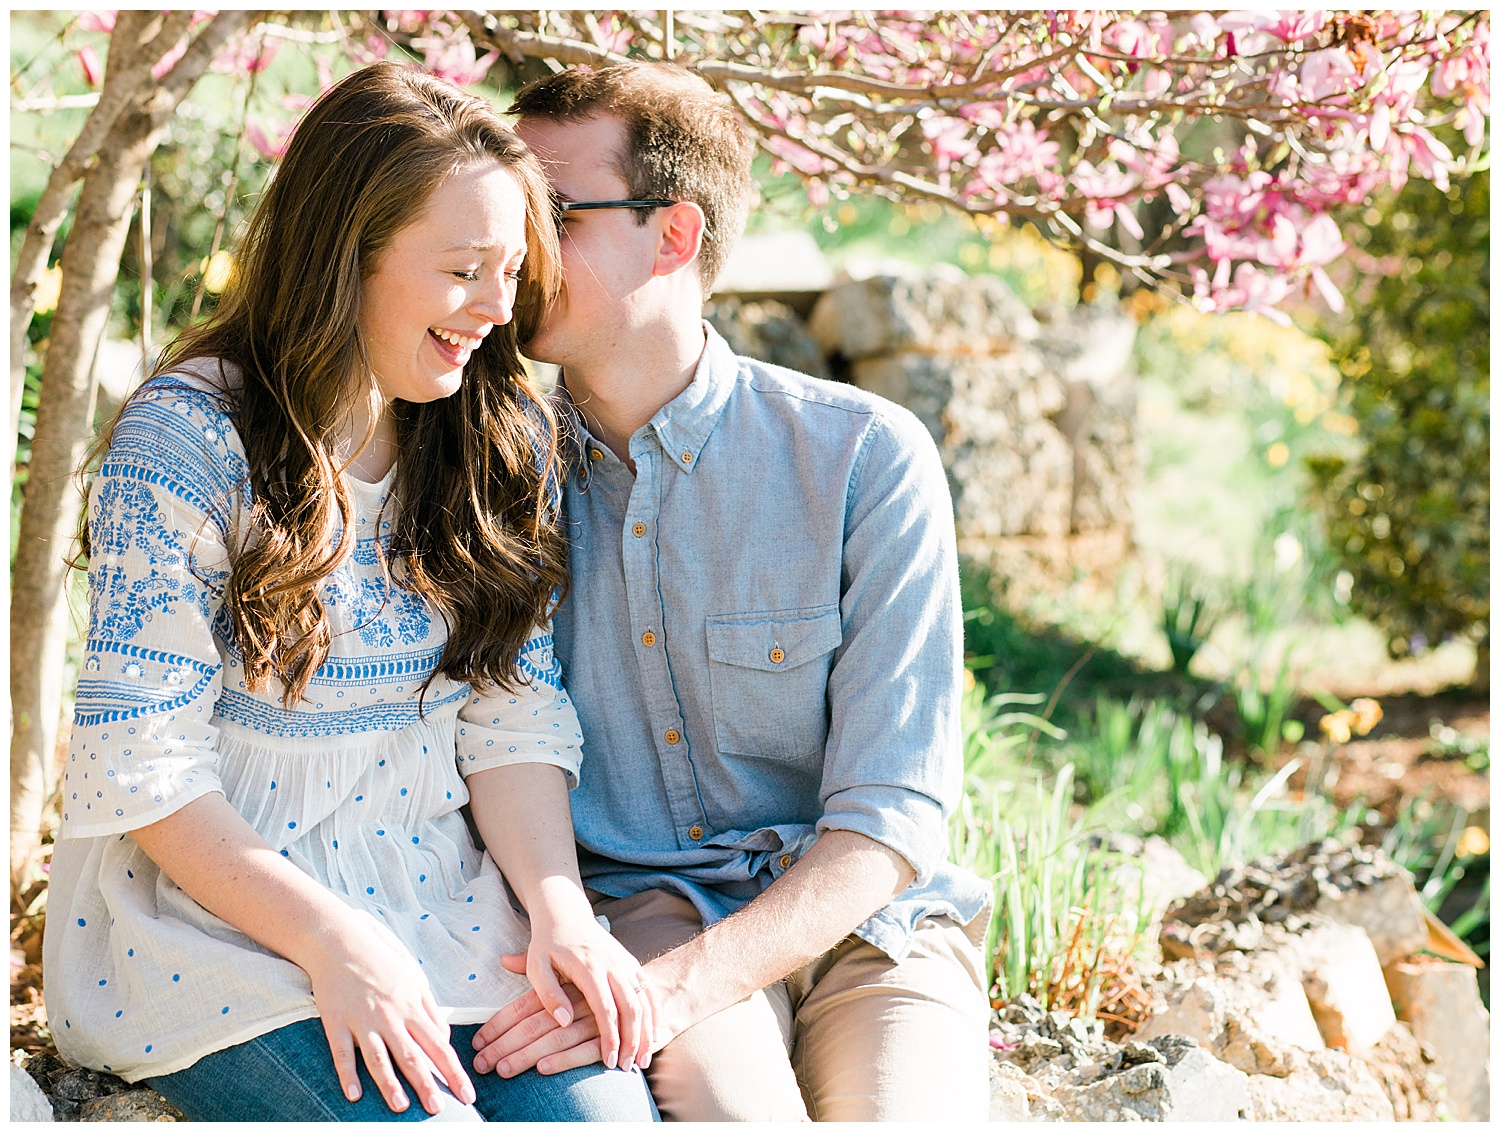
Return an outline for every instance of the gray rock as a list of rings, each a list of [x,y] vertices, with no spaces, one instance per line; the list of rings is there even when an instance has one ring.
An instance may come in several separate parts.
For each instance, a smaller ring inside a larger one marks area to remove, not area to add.
[[[115,1075],[79,1068],[67,1071],[54,1081],[52,1092],[57,1097],[70,1101],[82,1103],[119,1092],[127,1091],[132,1087]]]
[[[1028,310],[996,276],[968,277],[935,272],[917,279],[888,275],[835,284],[820,298],[809,319],[812,332],[826,354],[839,353],[853,360],[908,350],[961,354],[999,354],[1012,352],[1019,343],[1033,341],[1040,328]]]
[[[1409,875],[1403,869],[1400,873],[1380,875],[1360,874],[1369,877],[1366,885],[1323,894],[1316,904],[1316,911],[1342,922],[1363,928],[1373,944],[1381,965],[1388,966],[1407,957],[1425,946],[1428,937],[1424,906]]]
[[[960,538],[992,538],[1016,536],[1066,536],[1070,528],[1073,493],[1073,453],[1052,419],[1065,403],[1067,393],[1055,377],[1042,370],[1033,351],[1009,356],[899,352],[856,361],[852,368],[854,384],[907,407],[924,423],[938,445],[953,491],[956,524]]]
[[[1384,967],[1425,945],[1426,929],[1422,905],[1407,872],[1379,850],[1345,846],[1328,838],[1312,842],[1288,854],[1260,859],[1243,866],[1225,868],[1210,885],[1171,906],[1164,916],[1159,936],[1164,956],[1170,959],[1253,950],[1262,946],[1261,929],[1271,921],[1290,931],[1302,931],[1320,915],[1365,929]]]
[[[1318,1050],[1325,1046],[1301,984],[1299,969],[1283,957],[1272,953],[1227,956],[1217,969],[1193,970],[1191,975],[1166,984],[1160,989],[1166,1006],[1137,1029],[1138,1041],[1171,1035],[1185,1035],[1196,1040],[1219,1059],[1247,1073],[1281,1075],[1290,1071],[1290,1050]]]
[[[1247,1075],[1216,1059],[1194,1042],[1177,1036],[1168,1036],[1150,1044],[1162,1055],[1170,1102],[1169,1111],[1164,1119],[1169,1122],[1201,1121],[1212,1122],[1240,1121],[1254,1119]]]
[[[26,1070],[12,1062],[10,1074],[10,1122],[51,1122],[55,1119],[52,1107],[42,1089]]]
[[[801,319],[787,306],[775,301],[745,302],[733,297],[719,297],[705,307],[705,317],[726,340],[735,353],[820,378],[829,378],[825,356]]]
[[[1490,1019],[1479,994],[1476,971],[1472,967],[1425,958],[1391,965],[1384,973],[1398,1017],[1409,1026],[1416,1039],[1432,1051],[1434,1070],[1445,1078],[1448,1109],[1455,1119],[1463,1121],[1488,1121],[1490,1114]]]
[[[91,1100],[82,1105],[80,1120],[87,1121],[140,1122],[178,1122],[186,1119],[178,1109],[153,1090],[140,1088]]]
[[[1015,1078],[1001,1073],[993,1063],[990,1080],[989,1122],[1018,1122],[1028,1120],[1030,1109],[1027,1090],[1024,1084]]]
[[[1259,1075],[1247,1079],[1256,1121],[1341,1122],[1395,1122],[1395,1111],[1376,1078],[1365,1065],[1341,1051],[1325,1049],[1311,1052],[1295,1050],[1290,1054],[1291,1064],[1284,1076]]]

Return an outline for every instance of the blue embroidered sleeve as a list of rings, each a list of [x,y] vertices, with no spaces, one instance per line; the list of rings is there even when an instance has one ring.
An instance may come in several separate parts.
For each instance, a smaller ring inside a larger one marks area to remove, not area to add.
[[[577,785],[583,741],[576,711],[563,685],[561,667],[554,655],[551,624],[535,631],[523,648],[517,667],[531,683],[514,691],[498,690],[474,694],[460,711],[457,732],[458,769],[466,776],[498,766],[519,763],[545,763],[558,766],[566,772],[570,788]]]
[[[74,724],[64,773],[62,837],[87,837],[121,833],[161,819],[199,796],[221,789],[217,770],[217,728],[210,723],[221,687],[221,659],[211,626],[220,609],[244,476],[244,456],[225,408],[210,394],[168,375],[148,383],[123,414],[90,493],[89,622],[76,698]]]

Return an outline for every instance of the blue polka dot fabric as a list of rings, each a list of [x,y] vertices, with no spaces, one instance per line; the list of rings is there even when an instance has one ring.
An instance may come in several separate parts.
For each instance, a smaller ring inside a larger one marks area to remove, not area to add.
[[[90,493],[89,619],[63,786],[63,820],[54,851],[46,942],[47,1004],[59,1050],[73,1063],[114,1072],[130,1081],[183,1069],[206,1053],[316,1014],[305,972],[207,912],[160,871],[127,834],[211,795],[223,797],[274,850],[281,867],[297,868],[340,895],[370,932],[417,959],[450,1023],[482,1022],[528,988],[524,978],[502,969],[500,955],[525,950],[528,935],[490,858],[476,849],[458,808],[469,800],[464,777],[514,763],[552,764],[576,786],[583,740],[553,652],[550,626],[539,626],[521,652],[521,688],[486,694],[434,672],[445,642],[446,627],[423,600],[388,579],[390,477],[376,485],[349,480],[357,548],[322,589],[334,644],[301,703],[286,711],[279,684],[251,691],[221,598],[238,534],[249,507],[245,454],[232,417],[233,368],[201,362],[148,382],[121,418]]]

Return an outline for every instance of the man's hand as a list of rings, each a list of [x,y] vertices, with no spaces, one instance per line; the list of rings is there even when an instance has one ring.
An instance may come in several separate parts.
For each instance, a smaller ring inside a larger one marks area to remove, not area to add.
[[[896,852],[858,833],[836,830],[824,834],[798,862],[756,898],[729,917],[641,967],[645,997],[650,998],[654,1026],[649,1049],[656,1052],[687,1028],[790,974],[829,949],[911,883],[914,872]],[[494,1067],[507,1078],[534,1066],[542,1073],[551,1073],[600,1060],[597,1025],[578,1014],[567,1028],[557,1026],[533,990],[502,1009],[475,1036],[476,1072]],[[509,970],[526,972],[526,956],[506,956],[501,960]],[[577,1011],[583,996],[570,985],[566,990]]]

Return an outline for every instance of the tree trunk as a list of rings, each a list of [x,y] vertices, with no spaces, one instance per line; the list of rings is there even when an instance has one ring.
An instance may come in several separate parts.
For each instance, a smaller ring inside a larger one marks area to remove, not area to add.
[[[217,14],[160,84],[143,85],[139,94],[112,122],[84,179],[69,239],[61,261],[62,283],[43,372],[30,467],[11,582],[10,623],[10,693],[14,722],[11,745],[10,860],[13,893],[24,887],[34,856],[45,811],[56,784],[55,754],[61,710],[63,670],[69,612],[67,556],[72,552],[82,500],[72,481],[92,433],[94,355],[107,327],[120,258],[129,229],[137,186],[175,108],[228,37],[242,26],[251,13],[237,12]],[[155,50],[157,58],[174,44],[159,33],[142,50]],[[139,68],[141,60],[121,55],[110,62]]]
[[[84,182],[72,231],[62,258],[63,285],[50,333],[14,571],[11,637],[11,689],[15,722],[11,753],[11,815],[13,880],[18,862],[24,871],[26,846],[35,843],[45,805],[53,789],[67,624],[68,556],[76,532],[81,500],[73,477],[90,437],[94,395],[93,364],[96,348],[106,330],[119,262],[133,212],[132,203],[147,159],[159,140],[148,115],[132,109],[121,120]]]

